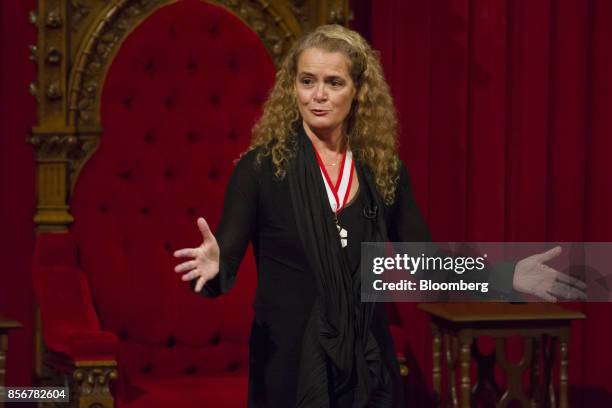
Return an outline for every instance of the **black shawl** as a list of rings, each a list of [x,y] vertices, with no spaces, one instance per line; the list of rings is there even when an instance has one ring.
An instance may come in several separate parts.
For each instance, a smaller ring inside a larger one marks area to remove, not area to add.
[[[297,227],[311,269],[316,277],[318,296],[314,303],[304,334],[297,391],[296,407],[311,407],[324,408],[330,406],[330,395],[340,395],[356,385],[353,407],[390,407],[392,403],[392,388],[389,373],[383,363],[378,345],[370,329],[375,303],[361,303],[360,298],[361,280],[359,272],[353,277],[344,251],[341,246],[337,229],[331,216],[331,211],[313,146],[301,124],[297,128],[297,144],[296,155],[288,170],[288,178]],[[375,210],[376,227],[366,241],[388,241],[383,212],[384,207],[369,170],[355,159],[355,164],[369,208]]]

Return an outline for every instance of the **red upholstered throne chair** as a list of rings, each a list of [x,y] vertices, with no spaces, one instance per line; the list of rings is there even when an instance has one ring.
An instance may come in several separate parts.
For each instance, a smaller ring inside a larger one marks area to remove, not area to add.
[[[178,261],[171,255],[176,248],[196,246],[202,239],[195,222],[198,216],[206,216],[214,231],[221,213],[225,188],[233,167],[233,161],[248,146],[251,128],[274,80],[275,66],[260,38],[237,17],[222,8],[197,1],[185,1],[158,9],[126,37],[112,62],[104,82],[100,101],[102,134],[99,147],[80,172],[69,204],[74,221],[67,232],[38,234],[33,271],[36,292],[42,319],[43,337],[55,364],[77,372],[81,366],[97,366],[99,380],[117,379],[112,386],[116,406],[143,407],[238,407],[246,405],[248,366],[248,345],[255,278],[253,257],[248,252],[236,285],[228,295],[212,300],[194,294],[173,270]]]
[[[273,54],[277,62],[289,45],[268,32],[265,24],[283,25],[283,16],[263,7],[268,23],[250,17],[255,12],[239,1],[231,2],[240,18],[228,9],[196,0],[187,0],[168,5],[161,1],[115,1],[92,10],[75,9],[74,32],[83,33],[69,82],[74,99],[66,100],[68,123],[64,128],[44,131],[44,123],[33,133],[34,146],[47,143],[50,133],[68,147],[60,161],[60,173],[40,156],[52,150],[39,149],[38,221],[39,229],[33,263],[33,278],[42,321],[42,335],[46,348],[44,364],[48,382],[69,381],[74,406],[179,407],[239,407],[247,405],[248,347],[255,280],[254,261],[249,249],[234,287],[226,296],[209,300],[194,294],[172,269],[179,261],[171,255],[178,248],[196,246],[201,240],[195,218],[205,216],[215,231],[221,212],[225,188],[233,168],[233,160],[248,146],[251,129],[275,77]],[[41,101],[41,123],[45,118],[55,99]],[[65,207],[53,201],[64,190],[66,198]],[[55,29],[49,18],[43,30]],[[141,4],[158,4],[147,9]],[[95,128],[96,117],[101,128]]]

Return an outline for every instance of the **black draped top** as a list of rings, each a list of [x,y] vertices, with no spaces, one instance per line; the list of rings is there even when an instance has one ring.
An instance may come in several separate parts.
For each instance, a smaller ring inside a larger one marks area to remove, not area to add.
[[[315,278],[309,267],[297,230],[287,178],[279,180],[274,176],[274,168],[269,156],[264,157],[260,165],[255,165],[256,149],[245,154],[237,164],[227,188],[221,221],[215,234],[221,251],[220,275],[205,285],[203,295],[209,297],[217,296],[230,290],[249,242],[253,244],[257,267],[258,281],[254,303],[255,319],[253,323],[250,344],[249,407],[290,407],[294,405],[299,364],[301,339],[317,290]],[[430,241],[430,235],[413,198],[406,169],[402,166],[395,203],[386,210],[389,239],[393,241]],[[348,244],[346,248],[352,272],[359,274],[360,246],[367,229],[374,227],[372,220],[364,217],[364,180],[359,180],[359,191],[338,216],[339,222],[348,232]],[[394,349],[388,330],[383,305],[376,308],[372,329],[392,377],[398,373]],[[333,215],[330,207],[329,216]]]

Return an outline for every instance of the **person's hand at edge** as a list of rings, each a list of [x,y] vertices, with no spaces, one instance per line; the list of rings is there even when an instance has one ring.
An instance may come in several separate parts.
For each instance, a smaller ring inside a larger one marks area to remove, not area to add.
[[[202,235],[203,240],[200,246],[196,248],[185,248],[174,251],[174,257],[181,258],[193,258],[178,265],[174,269],[176,273],[182,273],[187,272],[180,278],[184,281],[197,280],[195,288],[195,292],[200,292],[206,283],[213,278],[219,273],[220,255],[220,250],[216,239],[212,233],[205,219],[201,217],[197,219],[197,225]]]
[[[563,251],[559,245],[545,252],[536,254],[523,259],[516,264],[513,280],[513,286],[516,291],[533,295],[550,302],[557,302],[557,300],[586,300],[586,284],[582,281],[554,269],[544,263],[558,256]]]

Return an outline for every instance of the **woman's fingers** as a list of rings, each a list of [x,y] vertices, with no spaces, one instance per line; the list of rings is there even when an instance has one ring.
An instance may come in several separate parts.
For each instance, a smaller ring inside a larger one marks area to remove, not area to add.
[[[574,287],[572,287],[569,294],[568,300],[573,300],[584,301],[588,300],[588,295],[587,297],[586,293],[581,290]]]
[[[173,253],[174,257],[180,258],[183,257],[189,257],[194,258],[197,256],[197,252],[198,248],[185,248],[177,250]]]
[[[211,257],[215,255],[216,240],[209,227],[207,221],[202,217],[197,218],[197,224],[203,238],[204,242],[199,248],[186,248],[180,249],[174,252],[174,257],[180,258],[183,257],[194,258],[178,265],[174,268],[176,273],[187,272],[180,278],[184,281],[190,281],[197,278],[195,289],[196,292],[200,292],[208,279],[203,275],[207,274],[210,275],[210,271],[205,273],[209,268],[211,261]],[[218,257],[218,247],[216,253]]]
[[[179,273],[191,270],[197,267],[198,266],[197,261],[193,260],[185,262],[184,262],[178,265],[174,268],[175,272]]]
[[[575,278],[567,274],[560,272],[557,271],[556,280],[575,287],[579,289],[584,290],[586,289],[586,284],[581,280]]]
[[[203,217],[199,217],[197,220],[197,224],[200,231],[205,242],[211,239],[215,239],[206,221]]]
[[[189,281],[193,279],[197,278],[201,276],[201,273],[196,269],[193,270],[183,275],[181,278],[184,281]]]
[[[586,299],[586,295],[584,291],[586,290],[586,285],[583,281],[565,273],[559,271],[546,265],[542,265],[543,269],[549,273],[552,279],[551,286],[560,285],[559,287],[564,288],[565,292],[571,294],[573,299]]]
[[[195,290],[195,292],[200,292],[204,286],[206,282],[206,279],[202,276],[201,276],[196,283]]]
[[[562,250],[561,246],[557,246],[545,252],[536,255],[538,261],[543,263],[548,261],[552,259],[561,254]]]
[[[545,300],[549,302],[555,303],[557,302],[557,298],[554,296],[545,291],[542,293],[538,293],[537,295],[544,300]]]
[[[555,281],[551,288],[546,291],[558,298],[565,300],[586,300],[587,298],[586,294],[581,290],[574,287],[558,281]]]

